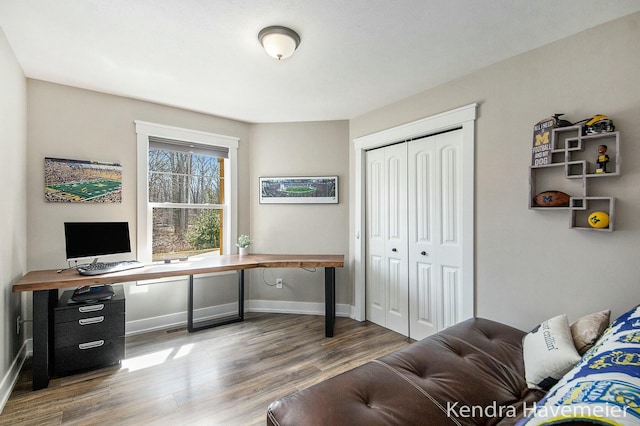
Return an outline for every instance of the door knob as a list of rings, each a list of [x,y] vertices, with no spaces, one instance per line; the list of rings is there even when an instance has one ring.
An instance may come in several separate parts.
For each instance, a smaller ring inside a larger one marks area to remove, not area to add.
[[[427,252],[426,251],[422,251],[421,254],[421,255],[426,256],[427,254]]]
[[[392,252],[397,252],[397,249],[396,248],[392,248]]]

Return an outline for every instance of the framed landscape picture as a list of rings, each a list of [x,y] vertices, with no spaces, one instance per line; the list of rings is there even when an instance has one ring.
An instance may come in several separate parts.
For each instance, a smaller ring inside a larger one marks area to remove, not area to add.
[[[293,203],[305,204],[303,203],[338,203],[338,176],[307,176],[303,177],[260,177],[260,204],[266,204]]]
[[[122,168],[120,164],[91,161],[53,158],[45,157],[45,201],[50,202],[77,203],[122,203]]]

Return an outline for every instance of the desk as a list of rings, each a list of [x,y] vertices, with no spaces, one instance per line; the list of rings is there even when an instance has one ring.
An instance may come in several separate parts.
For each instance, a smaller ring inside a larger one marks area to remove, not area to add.
[[[51,363],[53,330],[52,311],[58,299],[58,289],[71,288],[86,285],[109,284],[163,278],[174,276],[189,276],[188,313],[188,328],[190,332],[214,326],[244,320],[244,273],[245,269],[264,268],[274,268],[323,267],[325,271],[325,335],[332,338],[335,320],[335,267],[344,267],[344,255],[285,255],[251,254],[242,256],[230,255],[194,259],[166,264],[154,264],[140,268],[95,276],[82,276],[74,268],[59,273],[55,270],[30,271],[13,285],[13,292],[33,291],[33,390],[47,388],[51,372]],[[196,325],[193,320],[193,275],[226,271],[238,271],[238,285],[239,307],[237,317],[209,322]]]

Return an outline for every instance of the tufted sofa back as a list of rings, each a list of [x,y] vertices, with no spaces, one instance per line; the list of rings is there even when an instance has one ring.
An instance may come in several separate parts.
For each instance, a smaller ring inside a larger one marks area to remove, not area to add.
[[[366,426],[381,425],[512,425],[543,396],[542,392],[528,389],[525,379],[521,344],[524,332],[500,323],[485,319],[472,318],[395,352],[274,402],[269,407],[266,422],[270,425],[333,425]]]

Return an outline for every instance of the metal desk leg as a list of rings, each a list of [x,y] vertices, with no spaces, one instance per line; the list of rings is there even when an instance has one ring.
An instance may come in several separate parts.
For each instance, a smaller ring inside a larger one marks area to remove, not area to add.
[[[33,292],[33,368],[32,387],[33,391],[45,388],[48,386],[53,367],[52,359],[53,343],[53,309],[58,299],[58,290],[39,290]]]
[[[196,324],[193,317],[194,309],[193,303],[194,295],[193,287],[194,281],[193,275],[189,275],[187,317],[187,328],[189,332],[199,331],[205,329],[233,323],[244,321],[244,270],[238,270],[238,312],[237,316],[226,317],[209,320],[199,321]]]
[[[333,337],[335,320],[335,267],[325,267],[325,333],[326,337]]]
[[[243,321],[244,317],[244,276],[245,270],[238,270],[238,315],[239,321]]]

